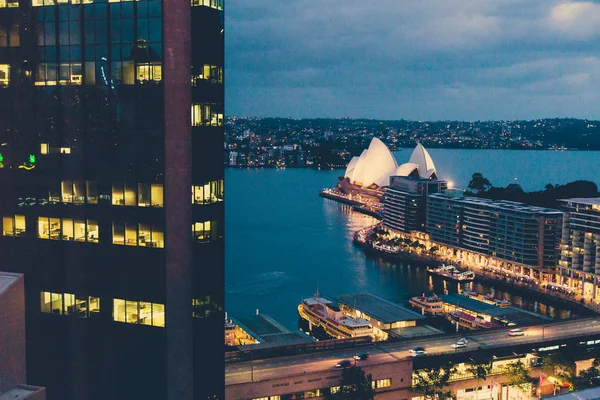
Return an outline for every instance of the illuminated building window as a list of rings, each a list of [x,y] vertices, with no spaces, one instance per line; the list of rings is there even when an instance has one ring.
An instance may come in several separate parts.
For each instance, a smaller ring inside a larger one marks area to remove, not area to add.
[[[389,379],[383,379],[375,381],[372,382],[373,389],[374,388],[386,388],[391,386],[391,379],[387,378]]]
[[[219,228],[220,228],[219,224],[215,221],[204,221],[202,222],[197,222],[192,225],[192,233],[195,240],[202,243],[208,242],[222,238],[223,236]]]
[[[135,185],[118,183],[112,185],[112,204],[115,205],[134,206],[147,207],[163,207],[164,203],[163,194],[163,184],[142,184],[142,183]]]
[[[19,2],[14,0],[0,0],[0,8],[6,8],[6,7],[10,8],[14,8],[19,6]]]
[[[221,105],[213,104],[202,104],[196,103],[191,105],[191,122],[192,126],[223,126],[223,111]]]
[[[113,222],[113,244],[122,245],[160,248],[164,248],[164,231],[155,224],[143,223],[136,224],[125,222]]]
[[[154,303],[139,301],[134,301],[119,299],[113,299],[113,320],[117,322],[146,325],[161,327],[165,327],[165,315],[164,304]]]
[[[137,63],[136,74],[137,80],[140,82],[158,82],[162,80],[162,64],[158,62],[153,62],[149,63]]]
[[[45,155],[49,153],[49,144],[47,143],[42,143],[40,146],[40,154],[41,154]]]
[[[164,203],[163,194],[163,184],[144,184],[140,183],[138,186],[138,206],[143,207],[163,207]]]
[[[223,201],[224,195],[224,183],[222,179],[218,181],[212,181],[200,186],[192,186],[192,204],[211,204],[216,202]]]
[[[313,389],[315,390],[310,390],[306,392],[306,398],[313,398],[325,396],[322,390],[320,389]]]
[[[93,220],[87,220],[87,227],[86,225],[86,221],[80,220],[73,220],[69,218],[58,218],[38,217],[38,238],[45,239],[85,242],[92,243],[99,243],[99,233],[97,221]]]
[[[63,307],[62,294],[58,293],[45,292],[41,292],[40,299],[40,308],[42,313],[46,313],[59,315],[63,315]]]
[[[96,182],[92,181],[86,181],[86,191],[87,203],[90,204],[98,204],[98,197],[97,186]]]
[[[61,186],[62,202],[65,203],[72,203],[73,201],[73,182],[69,180],[64,180],[61,182]]]
[[[192,86],[196,86],[199,82],[197,81],[203,81],[213,83],[223,83],[223,68],[218,66],[205,64],[200,66],[198,73],[192,77]]]
[[[35,81],[35,86],[54,86],[58,84],[61,85],[81,85],[83,82],[83,72],[82,65],[79,61],[72,63],[40,63],[38,66]]]
[[[7,64],[0,64],[0,87],[4,87],[9,86],[10,78],[10,66]]]
[[[100,300],[98,297],[88,296],[82,296],[69,293],[62,293],[41,292],[40,298],[41,302],[41,312],[62,315],[70,315],[82,318],[94,317],[100,313]]]
[[[2,228],[3,236],[14,236],[21,237],[25,236],[26,232],[26,223],[25,216],[17,215],[12,216],[4,217],[2,219]]]
[[[212,8],[219,10],[223,10],[224,0],[191,0],[191,5],[194,6],[204,6]]]
[[[69,147],[64,147],[52,146],[47,143],[41,143],[40,146],[40,154],[44,155],[51,154],[59,153],[62,154],[71,154],[71,148]]]

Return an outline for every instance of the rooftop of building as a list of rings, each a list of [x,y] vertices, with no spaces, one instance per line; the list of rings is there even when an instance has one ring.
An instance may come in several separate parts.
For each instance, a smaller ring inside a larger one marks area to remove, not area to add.
[[[6,272],[0,271],[0,293],[1,293],[6,290],[20,279],[22,279],[23,275],[24,274]]]
[[[513,323],[519,326],[537,324],[551,320],[551,318],[525,310],[514,307],[500,307],[477,300],[458,294],[449,294],[440,296],[444,302],[477,313],[489,315],[493,317]]]
[[[276,344],[287,343],[291,344],[299,343],[312,342],[311,338],[303,334],[299,331],[295,332],[289,330],[267,315],[255,315],[246,317],[232,318],[232,319],[240,328],[261,343],[258,345],[249,345],[252,346],[260,346],[260,344],[267,344],[278,343]]]
[[[0,394],[0,400],[20,400],[27,399],[35,395],[35,399],[45,398],[45,394],[42,398],[39,394],[45,393],[45,389],[41,387],[26,385],[19,385],[4,393]]]
[[[443,334],[443,331],[428,325],[421,325],[417,326],[389,329],[385,331],[390,335],[398,339],[403,339],[408,340],[418,338]]]
[[[597,206],[600,206],[600,197],[595,197],[597,198],[577,198],[559,199],[559,201],[564,202],[568,202],[582,204]]]
[[[553,396],[543,397],[543,400],[549,399],[556,400],[593,400],[600,399],[600,387],[591,388],[572,392],[570,392]]]
[[[518,212],[551,214],[562,215],[562,211],[555,209],[535,206],[513,201],[505,200],[495,200],[471,196],[457,197],[455,195],[443,193],[437,193],[429,195],[430,197],[448,199],[462,204],[483,205],[500,210],[505,210]]]
[[[337,296],[336,299],[339,303],[357,309],[363,313],[376,320],[386,324],[402,321],[411,321],[425,319],[423,315],[408,309],[400,305],[370,293],[362,293],[358,294],[352,294]]]

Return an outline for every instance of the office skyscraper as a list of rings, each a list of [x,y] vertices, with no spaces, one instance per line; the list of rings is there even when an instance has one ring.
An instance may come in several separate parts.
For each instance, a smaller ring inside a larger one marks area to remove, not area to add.
[[[223,398],[223,233],[223,0],[80,0],[0,0],[0,215],[3,219],[0,240],[0,270],[25,273],[28,383],[47,387],[48,399],[148,399]]]

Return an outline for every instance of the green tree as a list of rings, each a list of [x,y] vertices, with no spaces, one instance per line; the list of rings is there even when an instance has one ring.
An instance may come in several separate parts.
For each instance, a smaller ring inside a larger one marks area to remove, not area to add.
[[[574,379],[573,385],[575,390],[579,390],[594,387],[600,385],[600,379],[597,377],[600,377],[600,358],[595,358],[591,367],[580,372],[579,376]]]
[[[478,172],[472,175],[472,178],[468,185],[468,188],[477,192],[478,193],[484,192],[488,190],[492,187],[492,185],[488,179],[484,178],[482,174]]]
[[[515,387],[525,394],[531,390],[531,382],[532,380],[529,374],[529,369],[520,361],[512,363],[507,366],[505,374],[507,378],[507,386],[511,387]]]
[[[575,376],[575,364],[573,360],[569,358],[567,354],[561,353],[555,353],[544,357],[544,365],[551,369],[551,374],[555,377],[562,383],[572,383]]]
[[[339,391],[332,393],[328,391],[325,392],[325,398],[332,400],[374,400],[374,390],[372,384],[372,374],[366,375],[364,371],[356,366],[352,366],[352,367],[344,369],[342,373],[341,382]]]
[[[488,374],[492,371],[492,367],[491,363],[482,363],[478,364],[474,364],[467,366],[466,370],[474,376],[477,382],[476,389],[476,400],[478,399],[478,390],[480,381],[486,381]]]
[[[424,397],[425,400],[455,400],[456,396],[447,388],[450,377],[456,372],[456,368],[450,363],[446,366],[437,368],[428,368],[418,371],[413,374],[413,390],[417,393]]]

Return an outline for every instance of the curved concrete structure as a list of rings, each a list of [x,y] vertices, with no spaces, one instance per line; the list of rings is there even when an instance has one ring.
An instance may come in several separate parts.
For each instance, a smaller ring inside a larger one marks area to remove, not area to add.
[[[368,149],[363,151],[360,156],[353,157],[347,167],[344,176],[352,184],[364,187],[370,187],[374,185],[378,187],[385,187],[389,186],[389,180],[390,176],[408,176],[425,178],[438,179],[437,173],[432,158],[422,145],[418,144],[412,153],[409,162],[398,166],[398,165],[393,155],[382,141],[373,137]]]

